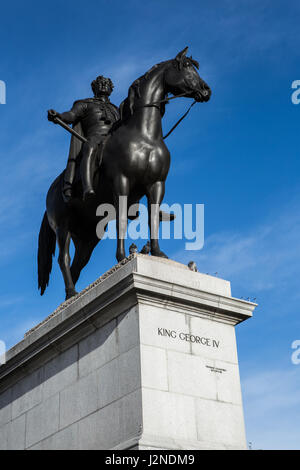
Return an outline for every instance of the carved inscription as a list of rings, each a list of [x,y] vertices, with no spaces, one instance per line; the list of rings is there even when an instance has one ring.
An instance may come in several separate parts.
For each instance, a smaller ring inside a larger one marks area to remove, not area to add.
[[[206,346],[215,348],[219,348],[220,342],[220,341],[213,338],[211,338],[199,335],[196,335],[184,332],[179,332],[175,330],[172,330],[164,328],[158,328],[156,333],[160,336],[168,337],[173,339],[177,339],[181,341],[191,342],[192,343],[197,343]]]

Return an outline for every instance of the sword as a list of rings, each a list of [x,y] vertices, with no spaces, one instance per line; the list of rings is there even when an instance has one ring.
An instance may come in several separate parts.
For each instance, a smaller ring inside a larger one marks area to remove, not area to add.
[[[53,120],[54,123],[58,124],[81,141],[82,142],[84,143],[87,142],[87,139],[81,135],[76,131],[70,127],[58,117],[55,117]]]

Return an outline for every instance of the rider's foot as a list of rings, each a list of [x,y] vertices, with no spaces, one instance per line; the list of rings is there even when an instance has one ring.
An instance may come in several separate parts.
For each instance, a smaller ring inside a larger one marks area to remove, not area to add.
[[[64,188],[62,195],[63,193],[63,198],[66,203],[67,203],[71,200],[72,196],[72,192],[71,188],[66,188],[65,190]]]
[[[83,197],[83,201],[85,202],[94,198],[95,194],[95,191],[92,189],[86,189],[88,190],[84,191]]]

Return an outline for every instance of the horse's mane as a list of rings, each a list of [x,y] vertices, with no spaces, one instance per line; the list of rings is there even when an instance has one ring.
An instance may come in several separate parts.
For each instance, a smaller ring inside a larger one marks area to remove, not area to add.
[[[121,123],[126,121],[133,115],[135,101],[141,97],[140,89],[142,84],[149,79],[152,73],[163,66],[168,62],[170,62],[170,60],[164,61],[154,65],[145,73],[134,81],[129,88],[127,97],[120,105],[120,120],[114,125],[112,130],[114,130],[121,125]],[[163,117],[165,110],[165,102],[161,106],[161,113]]]
[[[128,95],[128,100],[132,97],[136,97],[140,98],[141,97],[140,92],[140,87],[143,82],[143,81],[147,81],[150,77],[151,73],[159,68],[160,68],[168,62],[170,62],[169,59],[168,61],[164,61],[154,65],[144,74],[133,82],[129,88]]]
[[[120,119],[116,122],[113,125],[110,132],[111,133],[119,127],[125,122],[133,115],[135,103],[137,99],[141,98],[141,85],[150,78],[153,72],[156,71],[166,65],[167,63],[172,62],[181,70],[185,63],[189,63],[198,69],[199,67],[199,63],[191,57],[187,57],[183,55],[177,58],[161,62],[153,66],[145,73],[134,81],[129,88],[127,97],[120,105]],[[161,116],[163,116],[165,112],[165,105],[169,103],[160,103],[160,108]]]
[[[173,62],[176,67],[177,65],[180,70],[185,63],[189,63],[199,69],[199,63],[191,57],[182,56],[181,58],[177,59],[173,59],[161,62],[151,67],[145,74],[138,78],[133,82],[129,88],[128,95],[127,100],[128,98],[128,104],[132,115],[133,109],[135,99],[141,97],[140,91],[140,87],[143,82],[149,79],[151,74],[156,70],[161,67],[170,62]]]

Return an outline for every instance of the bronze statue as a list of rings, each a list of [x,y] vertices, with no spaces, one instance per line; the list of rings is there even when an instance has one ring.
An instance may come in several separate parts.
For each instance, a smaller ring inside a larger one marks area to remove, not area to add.
[[[113,89],[113,84],[111,80],[102,76],[98,76],[91,85],[95,97],[76,101],[70,111],[60,114],[53,110],[48,110],[48,119],[54,123],[58,122],[58,118],[67,124],[72,124],[75,131],[79,134],[84,136],[86,140],[83,144],[74,136],[72,137],[68,161],[66,170],[64,174],[64,182],[63,193],[66,203],[72,196],[72,186],[74,181],[77,161],[80,155],[81,165],[81,179],[83,187],[83,200],[95,195],[93,188],[93,171],[95,167],[95,160],[100,149],[99,144],[103,143],[110,130],[111,126],[119,119],[119,111],[117,107],[110,102],[109,97]],[[101,154],[97,166],[100,167],[101,163]]]
[[[80,178],[74,179],[73,196],[69,202],[65,201],[62,194],[64,183],[64,173],[58,176],[49,189],[47,196],[47,210],[44,215],[39,236],[38,263],[38,275],[39,287],[43,295],[49,281],[56,241],[59,247],[58,261],[65,281],[66,299],[76,294],[75,285],[83,268],[88,262],[93,251],[99,240],[96,234],[96,226],[99,221],[95,211],[99,205],[105,203],[113,204],[116,209],[117,229],[117,250],[116,257],[119,262],[126,257],[124,242],[128,218],[128,208],[146,195],[148,202],[150,237],[150,253],[155,256],[166,257],[159,247],[158,234],[159,224],[163,215],[159,208],[164,196],[166,180],[170,164],[170,154],[163,139],[161,122],[168,93],[193,99],[198,102],[205,102],[209,100],[211,93],[210,89],[197,73],[198,62],[186,56],[187,47],[173,59],[157,64],[130,86],[128,96],[120,107],[122,117],[111,127],[102,152],[101,166],[96,164],[93,180],[82,189]],[[75,254],[71,267],[70,262],[69,248],[71,237],[75,246]],[[94,197],[83,200],[81,195],[92,186],[95,193]],[[126,196],[128,200],[127,205],[122,204],[122,196]]]

